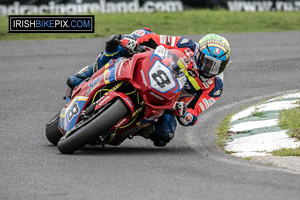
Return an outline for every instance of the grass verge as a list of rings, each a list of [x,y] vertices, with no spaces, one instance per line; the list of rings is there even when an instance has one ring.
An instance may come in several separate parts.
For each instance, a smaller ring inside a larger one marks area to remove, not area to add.
[[[287,129],[288,131],[289,136],[296,138],[299,140],[300,140],[300,105],[294,109],[284,110],[280,112],[279,122],[279,126],[283,129]]]
[[[287,110],[284,110],[280,112],[279,122],[279,126],[283,129],[287,129],[288,130],[287,134],[291,137],[295,138],[299,140],[300,140],[300,100],[296,103],[299,104],[299,106],[295,108]],[[277,150],[272,152],[272,155],[277,156],[300,156],[300,148],[293,149],[289,148],[285,148],[283,149]]]
[[[287,110],[284,110],[280,112],[279,122],[279,126],[283,129],[289,130],[288,131],[289,136],[296,138],[300,141],[300,100],[295,103],[299,105],[299,106],[295,108]],[[231,119],[234,114],[228,114],[222,121],[220,125],[217,128],[217,145],[221,147],[222,149],[226,145],[226,141],[230,138],[230,134],[228,131],[230,127],[230,125]],[[273,156],[300,156],[300,148],[293,149],[289,148],[285,148],[271,152]],[[264,117],[262,112],[258,112],[257,110],[253,112],[251,116],[262,117]],[[243,158],[246,160],[250,160],[253,158],[251,157],[247,158]],[[226,153],[230,154],[235,152],[229,152],[227,151]]]
[[[244,160],[249,161],[253,159],[253,157],[249,156],[251,157],[243,157],[242,159]]]
[[[160,12],[150,13],[121,13],[107,14],[95,13],[95,33],[8,33],[8,16],[0,17],[0,40],[24,40],[61,39],[86,38],[106,37],[112,34],[119,34],[130,33],[133,31],[142,27],[148,27],[158,34],[183,35],[194,35],[210,33],[212,32],[217,33],[253,32],[274,31],[300,30],[300,17],[299,12],[230,12],[226,10],[192,10],[176,13],[164,13]]]
[[[275,156],[300,156],[300,148],[295,149],[287,148],[283,148],[285,149],[276,150],[272,152],[272,155]]]
[[[217,127],[217,142],[216,142],[219,147],[224,148],[225,145],[227,140],[229,139],[230,135],[228,132],[228,131],[230,127],[230,125],[231,119],[234,114],[229,114],[222,120],[221,124]],[[228,151],[227,153],[229,153]]]

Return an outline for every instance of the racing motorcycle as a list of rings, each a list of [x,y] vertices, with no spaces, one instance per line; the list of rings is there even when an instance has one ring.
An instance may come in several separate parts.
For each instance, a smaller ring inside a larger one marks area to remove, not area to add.
[[[67,103],[60,113],[52,119],[46,125],[46,136],[51,143],[58,146],[59,151],[64,154],[71,154],[88,144],[91,145],[118,145],[127,138],[132,138],[140,133],[142,129],[152,124],[167,110],[174,110],[182,89],[183,89],[186,79],[184,75],[186,55],[182,52],[174,49],[166,49],[162,46],[158,46],[155,50],[147,47],[137,47],[132,57],[123,57],[111,60],[91,77],[86,79],[78,86],[73,90],[71,95],[66,96]]]

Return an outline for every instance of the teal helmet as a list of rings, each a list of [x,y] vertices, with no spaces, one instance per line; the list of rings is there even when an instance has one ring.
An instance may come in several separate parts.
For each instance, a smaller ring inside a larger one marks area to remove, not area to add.
[[[199,76],[201,80],[206,80],[211,78],[223,72],[225,69],[229,61],[230,55],[230,47],[228,41],[223,37],[216,34],[209,34],[200,39],[199,43],[199,47],[198,51],[195,52],[195,62],[197,66],[199,74]]]

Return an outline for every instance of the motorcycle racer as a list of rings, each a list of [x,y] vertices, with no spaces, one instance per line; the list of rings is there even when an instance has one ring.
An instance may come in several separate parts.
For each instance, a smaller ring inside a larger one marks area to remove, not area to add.
[[[180,100],[176,105],[176,111],[166,111],[153,126],[149,126],[143,129],[140,135],[146,138],[150,138],[156,146],[164,146],[174,137],[175,131],[177,125],[175,117],[181,125],[186,126],[194,125],[197,121],[199,115],[210,106],[212,106],[221,95],[223,88],[223,73],[230,59],[230,47],[228,42],[224,37],[214,34],[209,34],[200,39],[198,44],[189,39],[179,36],[158,35],[147,28],[143,28],[135,31],[131,34],[127,35],[113,35],[108,38],[106,42],[106,47],[104,52],[100,53],[93,65],[87,66],[71,77],[67,81],[67,85],[73,89],[85,79],[92,76],[98,70],[105,65],[112,59],[116,59],[120,57],[129,57],[138,45],[147,46],[155,49],[159,46],[169,49],[177,49],[183,52],[187,55],[184,66],[179,66],[185,74],[186,78],[186,83],[181,94]],[[120,41],[122,42],[120,46]]]

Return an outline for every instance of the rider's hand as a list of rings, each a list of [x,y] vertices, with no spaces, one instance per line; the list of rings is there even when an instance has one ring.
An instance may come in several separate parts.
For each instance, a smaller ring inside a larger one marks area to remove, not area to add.
[[[136,37],[135,37],[131,35],[123,35],[123,37],[121,41],[121,45],[126,48],[134,52],[137,45],[137,41]]]
[[[197,117],[190,113],[187,108],[186,104],[183,102],[178,102],[177,101],[176,106],[175,114],[179,123],[184,126],[189,126],[194,125],[197,121]]]
[[[105,50],[108,52],[112,52],[116,50],[117,50],[117,49],[120,44],[120,42],[121,36],[119,35],[113,34],[115,35],[111,35],[106,41],[106,46]]]
[[[177,102],[175,107],[176,111],[175,114],[177,117],[181,117],[186,115],[187,111],[187,107],[185,103],[183,102],[179,102],[181,101]]]

